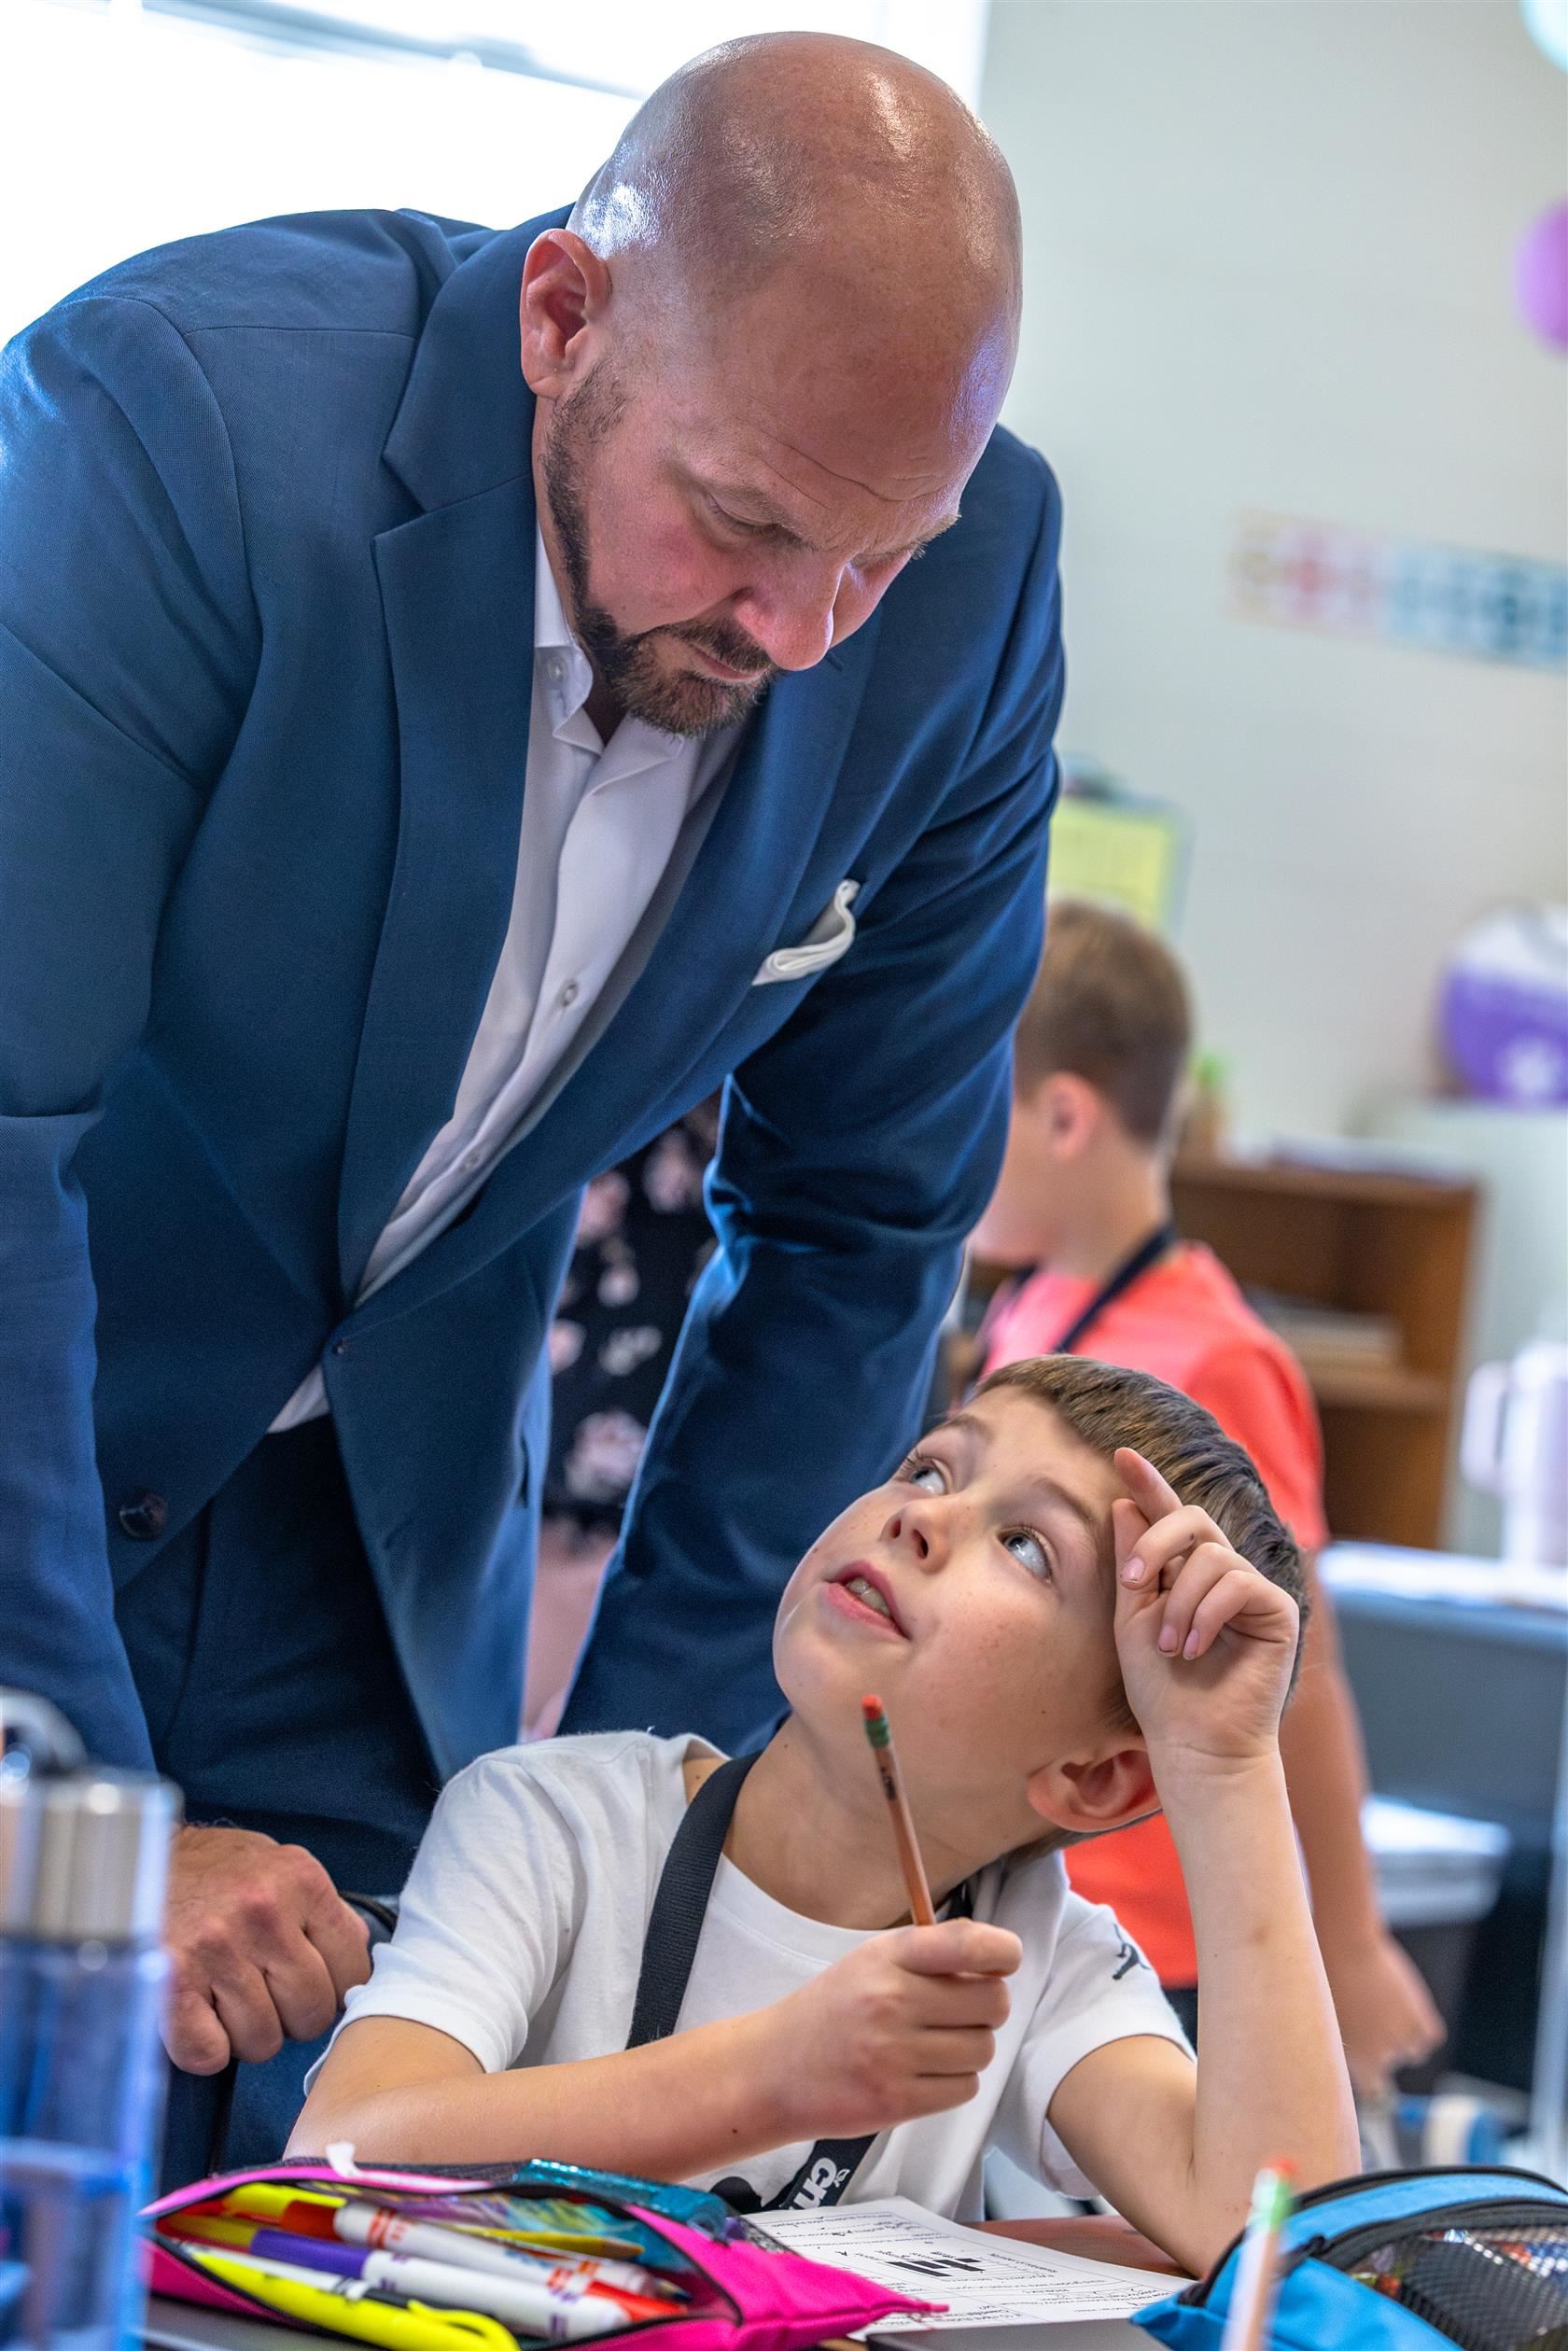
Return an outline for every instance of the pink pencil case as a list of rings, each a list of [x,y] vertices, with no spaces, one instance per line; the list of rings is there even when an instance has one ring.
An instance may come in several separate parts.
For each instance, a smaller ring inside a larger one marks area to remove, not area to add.
[[[281,2290],[258,2276],[256,2293],[213,2275],[195,2256],[200,2247],[161,2232],[160,2223],[255,2184],[336,2190],[428,2217],[430,2200],[447,2200],[484,2226],[483,2199],[586,2205],[610,2216],[644,2267],[664,2273],[684,2297],[666,2316],[641,2319],[595,2340],[607,2347],[654,2334],[668,2351],[805,2351],[828,2337],[856,2332],[897,2314],[931,2315],[945,2305],[915,2300],[846,2271],[812,2261],[776,2246],[716,2197],[703,2191],[544,2162],[511,2168],[482,2166],[464,2174],[396,2167],[359,2168],[345,2161],[287,2163],[224,2175],[178,2190],[146,2208],[145,2275],[150,2291],[239,2316],[377,2342],[377,2314],[399,2306],[368,2300],[344,2302],[307,2321]],[[485,2322],[485,2339],[494,2346],[498,2333],[523,2350],[542,2338]],[[403,2339],[406,2330],[387,2326],[382,2340]]]

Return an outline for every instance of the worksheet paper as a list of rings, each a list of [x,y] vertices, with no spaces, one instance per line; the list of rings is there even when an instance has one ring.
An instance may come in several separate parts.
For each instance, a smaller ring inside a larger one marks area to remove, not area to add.
[[[849,2269],[886,2286],[948,2304],[942,2316],[899,2316],[880,2322],[871,2332],[874,2342],[897,2335],[900,2351],[956,2351],[973,2330],[977,2351],[1008,2351],[1008,2330],[1032,2330],[1049,2323],[1074,2330],[1052,2341],[1051,2351],[1127,2344],[1151,2351],[1152,2339],[1126,2324],[1135,2311],[1179,2289],[1182,2280],[1080,2258],[965,2227],[923,2210],[906,2199],[895,2198],[818,2210],[802,2207],[769,2213],[757,2224],[784,2246],[812,2260]]]

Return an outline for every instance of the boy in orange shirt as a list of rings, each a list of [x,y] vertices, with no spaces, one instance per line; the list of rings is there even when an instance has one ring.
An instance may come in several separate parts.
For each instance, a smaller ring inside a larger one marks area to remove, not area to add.
[[[1208,1249],[1180,1240],[1172,1227],[1168,1171],[1174,1118],[1192,1037],[1187,991],[1180,966],[1162,943],[1124,916],[1071,902],[1052,907],[1042,970],[1016,1032],[1014,1117],[999,1187],[972,1244],[977,1257],[1032,1270],[997,1303],[985,1329],[985,1372],[1025,1357],[1071,1351],[1153,1374],[1201,1403],[1253,1460],[1274,1504],[1308,1560],[1323,1544],[1321,1436],[1302,1369]],[[1386,2092],[1393,2068],[1429,2054],[1443,2027],[1418,1972],[1382,1926],[1359,1819],[1365,1781],[1360,1731],[1325,1596],[1315,1588],[1299,1690],[1281,1737],[1291,1801],[1311,1886],[1317,1928],[1357,2094],[1373,2099]],[[1162,1815],[1075,1847],[1067,1863],[1075,1891],[1113,1907],[1181,2007],[1191,2005],[1197,1977],[1193,1928],[1173,1842]]]

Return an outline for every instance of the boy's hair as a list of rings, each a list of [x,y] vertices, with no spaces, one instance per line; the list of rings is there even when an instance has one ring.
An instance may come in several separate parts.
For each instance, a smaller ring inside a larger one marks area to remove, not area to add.
[[[1045,1406],[1090,1449],[1109,1461],[1118,1447],[1132,1447],[1158,1470],[1182,1501],[1207,1512],[1237,1552],[1295,1601],[1305,1628],[1309,1606],[1304,1569],[1298,1548],[1279,1517],[1250,1458],[1202,1406],[1149,1374],[1070,1354],[1020,1360],[1000,1368],[980,1384],[976,1395],[1012,1388]]]
[[[1168,1128],[1191,1047],[1192,1012],[1182,967],[1162,941],[1127,916],[1085,902],[1065,901],[1051,904],[1042,965],[1015,1035],[1015,1088],[1023,1095],[1059,1071],[1078,1075],[1105,1098],[1133,1140],[1153,1146]]]

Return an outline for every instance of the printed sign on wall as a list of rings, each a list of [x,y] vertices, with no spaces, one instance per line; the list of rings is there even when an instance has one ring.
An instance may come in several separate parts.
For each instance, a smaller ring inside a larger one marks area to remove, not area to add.
[[[1357,533],[1329,525],[1273,517],[1248,516],[1240,524],[1230,567],[1237,609],[1246,619],[1287,626],[1381,638],[1424,650],[1535,668],[1559,669],[1568,664],[1568,568],[1552,563]]]

